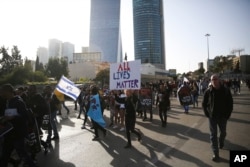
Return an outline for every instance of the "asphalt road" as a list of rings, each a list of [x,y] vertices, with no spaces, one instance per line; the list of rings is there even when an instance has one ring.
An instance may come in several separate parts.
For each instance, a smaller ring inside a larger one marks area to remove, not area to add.
[[[117,129],[107,128],[109,132],[105,139],[100,131],[100,141],[92,141],[93,136],[93,132],[88,125],[86,130],[81,129],[83,119],[76,119],[78,112],[73,109],[73,102],[69,101],[65,103],[70,109],[71,113],[68,117],[65,110],[62,110],[63,115],[57,117],[60,140],[52,143],[53,147],[46,156],[41,152],[38,156],[38,162],[39,166],[44,167],[110,167],[108,166],[123,167],[144,166],[149,167],[153,166],[162,167],[174,166],[179,167],[191,167],[195,166],[204,167],[212,166],[225,167],[229,166],[229,150],[250,150],[250,137],[249,133],[250,125],[250,91],[243,85],[241,94],[233,95],[234,101],[234,110],[227,126],[227,136],[224,149],[220,150],[221,161],[217,163],[211,160],[212,152],[210,146],[208,123],[207,119],[204,115],[201,106],[202,95],[199,98],[199,108],[191,108],[189,115],[184,113],[176,98],[171,98],[171,109],[168,113],[168,123],[166,128],[162,128],[160,122],[158,114],[155,109],[154,114],[153,121],[143,121],[138,116],[136,126],[140,131],[144,135],[140,144],[132,133],[132,149],[124,149],[126,142],[125,132],[121,132]],[[109,111],[105,109],[105,118],[108,125],[109,123]]]

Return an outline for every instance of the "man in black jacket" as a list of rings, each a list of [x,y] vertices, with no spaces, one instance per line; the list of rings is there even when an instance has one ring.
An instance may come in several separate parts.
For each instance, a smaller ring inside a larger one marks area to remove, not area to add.
[[[212,149],[214,153],[213,157],[212,158],[213,161],[219,161],[220,157],[219,156],[218,139],[217,134],[217,126],[218,126],[220,130],[219,143],[219,148],[223,148],[226,135],[226,129],[227,121],[230,117],[233,109],[233,99],[230,90],[222,85],[220,82],[219,77],[216,75],[212,75],[211,78],[211,86],[205,91],[203,100],[202,104],[205,115],[209,118],[210,133],[211,132],[210,136]]]

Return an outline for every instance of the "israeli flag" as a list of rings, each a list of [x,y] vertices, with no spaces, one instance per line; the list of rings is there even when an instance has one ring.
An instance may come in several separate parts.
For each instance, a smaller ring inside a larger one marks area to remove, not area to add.
[[[106,126],[106,124],[103,118],[102,112],[101,111],[101,107],[99,95],[97,94],[98,95],[94,95],[90,97],[90,105],[87,115],[97,123],[101,126],[104,127]]]
[[[81,91],[74,83],[67,78],[63,76],[62,76],[59,82],[56,87],[56,90],[70,97],[75,100],[77,99]]]

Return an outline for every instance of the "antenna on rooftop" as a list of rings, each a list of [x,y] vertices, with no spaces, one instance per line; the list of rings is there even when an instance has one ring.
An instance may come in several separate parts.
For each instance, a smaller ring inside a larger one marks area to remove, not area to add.
[[[239,53],[239,57],[240,55],[240,53],[246,50],[242,48],[240,49],[233,49],[231,52],[232,54]]]

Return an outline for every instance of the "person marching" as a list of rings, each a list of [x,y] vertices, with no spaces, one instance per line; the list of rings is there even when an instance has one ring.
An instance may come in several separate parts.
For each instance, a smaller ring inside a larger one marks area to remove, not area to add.
[[[137,135],[139,143],[141,140],[141,134],[137,131],[135,129],[136,115],[136,111],[135,106],[138,99],[133,93],[131,90],[126,90],[126,97],[127,95],[125,102],[125,123],[126,131],[127,141],[127,145],[123,148],[131,148],[132,146],[131,142],[131,138],[130,134],[131,132]]]
[[[177,92],[180,103],[184,108],[185,111],[184,111],[187,115],[189,112],[189,105],[193,103],[192,102],[191,90],[188,85],[187,82],[184,81],[180,88],[179,88]]]
[[[100,125],[94,120],[92,118],[92,121],[94,129],[95,136],[94,137],[92,140],[95,141],[99,140],[99,138],[98,129],[102,131],[104,136],[105,137],[106,137],[107,131],[105,128]],[[93,96],[98,94],[98,88],[96,86],[92,86],[91,89],[91,95]],[[101,110],[102,116],[104,111],[104,106],[103,101],[99,95],[99,97]],[[88,108],[90,108],[91,102],[89,102],[89,103],[88,106],[89,104]],[[90,99],[91,101],[91,96]]]
[[[160,89],[157,96],[156,107],[158,104],[159,110],[159,116],[161,120],[162,124],[162,127],[166,127],[167,123],[167,110],[171,109],[170,108],[170,96],[169,92],[168,92],[166,87],[162,84],[160,85]]]
[[[223,86],[220,82],[219,77],[216,75],[212,75],[211,78],[211,85],[205,92],[203,99],[202,105],[204,112],[204,114],[208,117],[209,121],[210,133],[211,146],[214,154],[212,158],[213,161],[220,161],[218,143],[217,130],[217,126],[218,126],[220,130],[219,143],[219,147],[222,148],[224,147],[224,142],[226,135],[226,128],[227,122],[231,115],[233,108],[233,99],[231,93],[231,92],[228,88]]]
[[[59,135],[57,130],[56,121],[56,115],[59,107],[57,106],[61,105],[59,100],[57,99],[56,95],[51,92],[53,92],[51,87],[50,86],[46,86],[44,91],[45,95],[44,99],[45,98],[46,99],[48,106],[49,104],[50,115],[50,119],[51,127],[53,128],[49,128],[48,133],[47,139],[46,142],[49,143],[52,141],[50,140],[57,140],[59,139]],[[54,136],[52,138],[52,129],[53,131]]]
[[[25,137],[27,136],[28,132],[27,121],[28,123],[28,118],[26,106],[21,97],[17,96],[14,95],[14,89],[12,85],[8,84],[2,86],[2,95],[6,102],[4,110],[4,116],[0,119],[1,123],[8,122],[12,124],[13,125],[13,129],[4,136],[4,141],[3,145],[2,156],[0,159],[0,166],[3,167],[7,167],[10,159],[11,154],[15,148],[17,153],[22,160],[24,160],[25,165],[32,167],[36,166],[35,164],[29,155],[26,149],[25,144]]]

